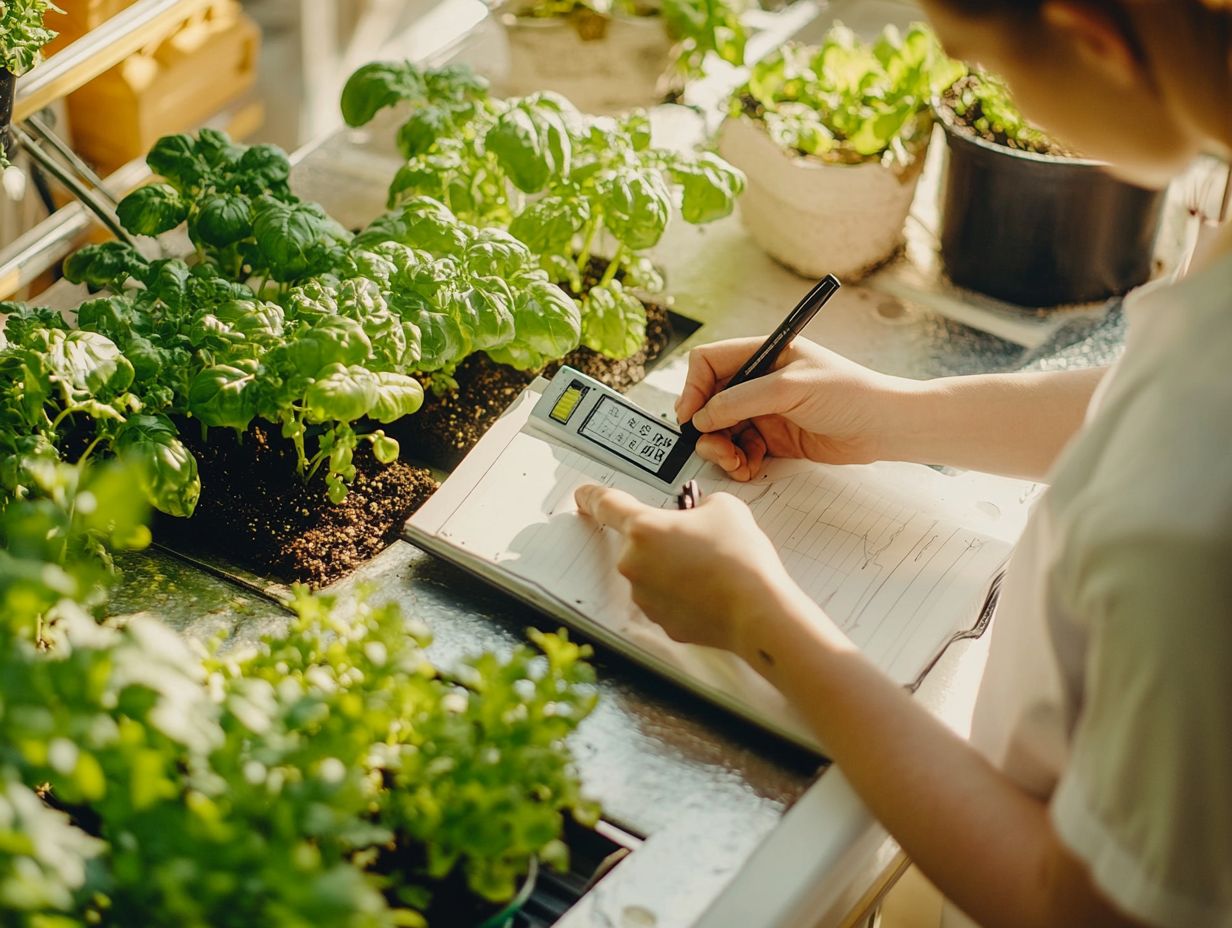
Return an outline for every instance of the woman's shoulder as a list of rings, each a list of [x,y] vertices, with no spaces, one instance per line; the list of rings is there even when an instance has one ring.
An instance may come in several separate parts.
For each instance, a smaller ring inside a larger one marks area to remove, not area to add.
[[[1047,499],[1050,521],[1057,528],[1054,575],[1070,598],[1104,595],[1111,589],[1163,590],[1198,589],[1227,597],[1221,611],[1232,607],[1232,545],[1232,259],[1207,279],[1153,292],[1151,305],[1135,307],[1138,313],[1169,314],[1131,321],[1131,339],[1099,408],[1059,461]],[[1211,286],[1221,276],[1230,284],[1220,292]],[[1194,573],[1210,572],[1209,582]]]

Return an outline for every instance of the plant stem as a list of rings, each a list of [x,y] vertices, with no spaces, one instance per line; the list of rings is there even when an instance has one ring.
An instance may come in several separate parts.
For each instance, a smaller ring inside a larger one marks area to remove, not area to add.
[[[584,276],[585,270],[589,262],[591,249],[598,231],[600,223],[599,217],[595,216],[588,224],[584,233],[582,250],[579,252],[577,264],[579,274]]]
[[[98,445],[103,440],[103,435],[97,435],[89,444],[76,463],[78,467],[82,466],[89,458]]]
[[[608,266],[598,284],[598,286],[605,286],[613,280],[623,261],[626,250],[625,246],[621,243],[617,248]]]

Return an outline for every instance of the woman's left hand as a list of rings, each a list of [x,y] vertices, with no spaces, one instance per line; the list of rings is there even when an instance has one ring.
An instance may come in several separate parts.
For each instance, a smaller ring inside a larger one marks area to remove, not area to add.
[[[673,639],[722,648],[746,657],[745,649],[751,624],[783,613],[773,607],[796,588],[768,537],[760,530],[745,502],[722,492],[704,497],[696,508],[684,511],[658,509],[645,505],[624,491],[590,485],[580,487],[574,495],[580,512],[621,533],[626,541],[617,568],[631,583],[633,601]]]

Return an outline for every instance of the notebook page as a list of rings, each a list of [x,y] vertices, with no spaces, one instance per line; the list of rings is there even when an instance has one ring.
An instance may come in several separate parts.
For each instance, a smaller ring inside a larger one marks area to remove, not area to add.
[[[774,462],[757,481],[741,484],[718,476],[699,480],[707,492],[723,490],[747,501],[758,523],[775,544],[790,575],[867,656],[899,683],[911,683],[952,634],[970,626],[991,578],[1009,554],[1010,545],[972,530],[936,511],[937,505],[922,508],[907,494],[886,485],[870,468],[804,466],[794,462]],[[952,480],[936,474],[936,481]]]
[[[547,592],[583,610],[607,611],[611,605],[628,599],[628,585],[613,568],[619,555],[620,536],[578,514],[572,492],[585,483],[618,488],[659,509],[675,503],[668,495],[574,451],[523,431],[513,435],[499,457],[499,467],[490,468],[436,531],[441,538],[542,587]]]
[[[903,683],[913,682],[958,628],[970,627],[1016,531],[1004,518],[991,520],[981,514],[992,498],[1008,513],[1015,502],[983,488],[915,466],[890,464],[828,468],[804,462],[773,461],[755,483],[737,485],[712,468],[698,478],[707,491],[725,490],[746,499],[780,549],[793,575],[876,661]],[[751,667],[730,653],[673,641],[632,603],[627,582],[614,569],[624,540],[576,511],[572,491],[583,482],[618,487],[653,507],[674,507],[674,498],[525,428],[538,393],[532,389],[521,396],[442,486],[408,522],[408,534],[439,540],[473,564],[491,564],[538,591],[541,609],[550,600],[563,608],[548,611],[717,702],[810,747],[817,746],[799,713]],[[962,528],[965,524],[1004,534],[999,542]]]

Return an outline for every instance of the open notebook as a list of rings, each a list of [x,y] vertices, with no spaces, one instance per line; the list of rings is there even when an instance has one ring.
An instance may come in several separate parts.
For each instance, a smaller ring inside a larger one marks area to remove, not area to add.
[[[758,479],[745,485],[726,479],[717,468],[703,470],[697,481],[705,492],[726,491],[747,500],[759,524],[774,541],[791,575],[875,663],[904,686],[915,687],[951,640],[980,633],[988,620],[1000,572],[1011,546],[1003,531],[988,531],[998,508],[962,480],[913,465],[841,467],[775,460]],[[529,416],[543,381],[530,387],[405,526],[404,535],[411,542],[465,568],[593,638],[756,723],[815,751],[819,746],[783,697],[739,658],[717,650],[674,642],[632,604],[627,581],[614,570],[622,539],[576,511],[572,490],[586,481],[621,488],[654,507],[674,507],[675,497],[619,472],[528,427]],[[681,582],[706,582],[703,576]]]

